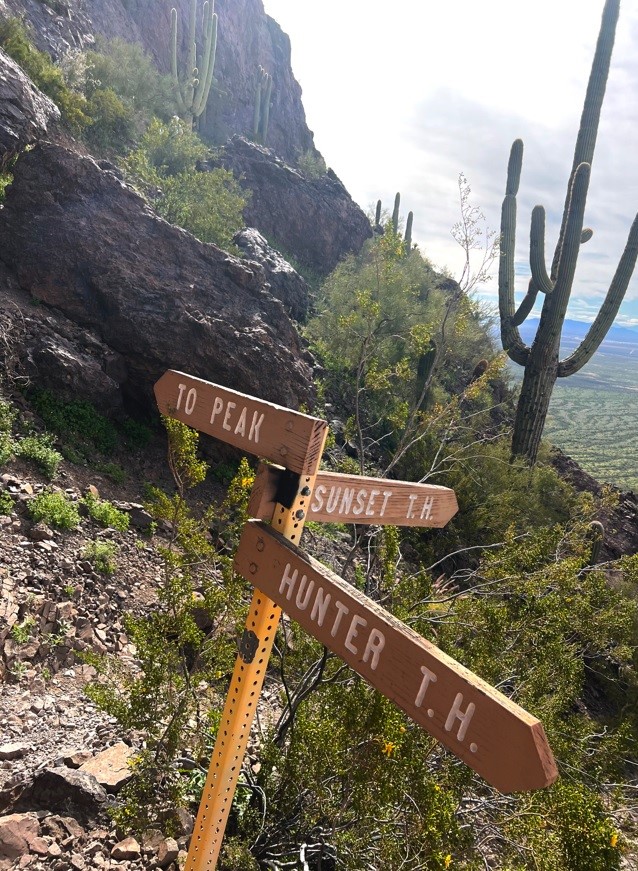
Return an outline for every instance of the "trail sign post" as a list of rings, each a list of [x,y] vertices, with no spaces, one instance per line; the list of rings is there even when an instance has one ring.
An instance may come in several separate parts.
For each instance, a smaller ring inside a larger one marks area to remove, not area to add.
[[[244,528],[235,559],[235,568],[245,578],[255,584],[308,632],[335,653],[384,695],[392,700],[414,720],[501,792],[539,789],[552,783],[558,774],[540,722],[390,614],[347,582],[288,542],[264,523],[251,520]]]
[[[273,525],[286,540],[299,541],[327,433],[327,422],[222,387],[170,369],[155,385],[156,401],[161,412],[252,454],[284,464],[294,475],[285,476],[273,508]],[[202,871],[216,867],[226,825],[282,609],[257,589],[252,600],[215,743],[184,871]]]
[[[282,607],[297,621],[495,787],[504,792],[542,788],[554,781],[558,773],[540,722],[296,547],[306,520],[431,527],[443,527],[458,509],[454,492],[448,488],[318,471],[327,432],[326,422],[170,369],[154,386],[159,411],[238,448],[279,465],[260,466],[250,499],[249,515],[272,523],[249,522],[244,529],[235,561],[236,569],[256,587],[241,642],[184,870],[201,871],[215,868]]]

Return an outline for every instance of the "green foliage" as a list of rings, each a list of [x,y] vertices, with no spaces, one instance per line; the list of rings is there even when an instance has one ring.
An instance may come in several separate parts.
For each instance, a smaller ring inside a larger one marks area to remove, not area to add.
[[[83,58],[85,63],[84,84],[87,97],[91,99],[95,93],[102,89],[109,90],[115,93],[123,104],[131,110],[137,129],[142,129],[154,116],[167,120],[174,116],[175,106],[171,93],[170,78],[159,73],[152,60],[139,44],[116,38],[109,41],[98,39],[96,51],[87,51]]]
[[[12,436],[12,429],[16,414],[11,404],[3,400],[0,400],[0,467],[9,461],[13,455],[14,447]]]
[[[325,161],[319,153],[314,151],[308,150],[303,153],[297,160],[297,166],[302,173],[309,178],[314,179],[323,177],[327,172]]]
[[[158,179],[194,171],[197,162],[205,160],[210,154],[210,150],[202,141],[184,122],[177,118],[172,118],[167,124],[155,117],[139,141],[137,149],[123,162],[126,169],[152,184]]]
[[[25,437],[14,443],[14,451],[16,456],[33,461],[50,481],[56,476],[59,464],[63,458],[61,453],[54,449],[55,436],[48,433],[42,433]]]
[[[35,620],[31,615],[27,615],[22,621],[14,623],[10,631],[10,635],[13,640],[18,643],[21,644],[27,643],[32,637],[36,624]]]
[[[0,204],[4,201],[6,189],[12,183],[13,179],[12,173],[8,172],[0,172]]]
[[[101,500],[96,498],[90,494],[87,494],[82,501],[91,518],[103,526],[112,528],[122,532],[126,531],[129,527],[129,516],[124,512],[119,510],[111,503],[105,500]]]
[[[125,615],[126,632],[137,649],[137,664],[133,667],[117,657],[86,655],[86,659],[98,670],[98,678],[86,689],[90,697],[124,726],[145,732],[146,748],[135,761],[132,781],[123,789],[115,816],[119,825],[140,830],[161,824],[164,831],[176,809],[186,803],[190,787],[174,763],[177,756],[187,754],[199,760],[215,720],[216,695],[219,679],[231,669],[236,649],[232,635],[244,597],[244,583],[234,576],[230,555],[236,526],[244,515],[251,474],[249,468],[242,464],[225,503],[219,508],[212,507],[196,517],[185,499],[189,491],[204,480],[208,466],[197,457],[198,434],[174,419],[165,418],[169,441],[169,463],[177,489],[172,495],[151,487],[147,506],[158,522],[165,521],[172,532],[169,544],[160,550],[165,567],[158,591],[158,607],[148,616]],[[203,614],[217,629],[207,636],[197,625]],[[216,524],[220,540],[216,548],[211,543],[209,529]]]
[[[86,546],[83,552],[83,557],[91,562],[97,571],[105,575],[110,576],[115,572],[116,566],[115,558],[117,551],[117,547],[113,542],[103,541],[93,541]]]
[[[36,49],[29,38],[28,32],[21,20],[17,18],[7,18],[0,21],[0,46],[21,66],[37,87],[53,100],[60,110],[63,119],[72,132],[79,133],[86,128],[90,121],[87,112],[87,103],[83,96],[66,85],[62,71],[53,62],[47,54]]]
[[[196,171],[196,163],[209,155],[209,150],[184,122],[174,117],[168,125],[155,119],[141,139],[138,147],[123,163],[125,169],[147,191],[162,191],[152,203],[156,211],[165,218],[191,232],[202,241],[214,243],[226,249],[232,248],[232,237],[242,226],[242,213],[247,200],[245,194],[231,172],[218,168],[203,172]]]
[[[135,125],[132,111],[120,98],[112,88],[102,88],[94,91],[88,100],[87,111],[91,118],[91,123],[84,135],[86,142],[91,146],[100,150],[113,149],[118,152],[124,151],[133,141],[135,134]]]
[[[169,221],[182,227],[190,232],[203,242],[211,242],[227,250],[233,248],[232,237],[243,225],[242,215],[246,200],[244,193],[230,171],[219,168],[204,172],[190,172],[165,179],[162,184],[164,195],[155,205],[158,212]]]
[[[63,493],[48,491],[38,495],[28,503],[28,509],[31,516],[36,522],[43,521],[48,525],[64,530],[74,529],[80,523],[80,516],[76,505],[69,500]]]
[[[12,514],[15,506],[14,500],[8,492],[2,491],[0,494],[0,516],[8,516]]]

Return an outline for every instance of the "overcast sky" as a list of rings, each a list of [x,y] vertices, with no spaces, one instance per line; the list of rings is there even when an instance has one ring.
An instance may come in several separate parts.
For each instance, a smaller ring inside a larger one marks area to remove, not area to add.
[[[463,171],[471,185],[473,201],[482,208],[490,228],[498,230],[508,156],[512,141],[519,136],[526,146],[518,201],[517,256],[521,296],[526,287],[530,209],[539,202],[546,207],[548,219],[547,251],[552,253],[561,216],[577,130],[604,0],[535,0],[534,4],[505,0],[447,0],[443,4],[412,0],[299,0],[264,0],[265,9],[291,37],[293,71],[302,88],[308,125],[315,133],[315,144],[357,202],[366,210],[380,198],[391,211],[395,193],[400,190],[402,217],[414,211],[414,240],[437,267],[447,267],[457,278],[462,262],[449,230],[459,217],[457,176]],[[582,249],[568,317],[593,320],[613,275],[638,206],[638,0],[623,0],[593,168],[585,223],[594,229],[594,238]],[[634,277],[617,321],[638,325],[638,278]],[[495,278],[482,293],[495,302],[497,290]]]

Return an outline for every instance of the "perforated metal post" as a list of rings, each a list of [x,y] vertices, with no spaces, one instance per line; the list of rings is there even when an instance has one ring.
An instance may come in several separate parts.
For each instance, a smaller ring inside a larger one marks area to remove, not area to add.
[[[274,640],[282,609],[256,588],[252,601],[223,713],[185,865],[185,871],[215,871],[228,817]],[[319,450],[315,450],[316,461],[311,474],[301,475],[289,508],[277,503],[271,525],[292,543],[299,543],[325,439],[326,429]]]

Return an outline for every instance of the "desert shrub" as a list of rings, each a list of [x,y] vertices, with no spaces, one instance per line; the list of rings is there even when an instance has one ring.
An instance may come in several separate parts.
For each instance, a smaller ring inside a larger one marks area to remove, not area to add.
[[[15,503],[9,492],[3,491],[0,494],[0,515],[4,516],[8,516],[12,514],[14,509]]]
[[[197,457],[198,434],[176,420],[164,420],[169,436],[169,462],[178,492],[172,494],[150,487],[147,507],[158,521],[167,521],[173,534],[167,546],[161,549],[165,569],[158,590],[158,607],[148,616],[125,615],[126,632],[138,651],[135,668],[112,656],[85,656],[98,672],[98,678],[86,689],[90,697],[125,727],[143,730],[147,746],[133,765],[133,777],[120,794],[115,816],[121,826],[138,830],[156,826],[160,820],[165,831],[178,807],[185,805],[190,787],[174,761],[185,754],[198,761],[210,737],[211,725],[215,723],[220,680],[232,667],[236,649],[232,636],[245,595],[245,584],[232,573],[230,531],[240,522],[241,506],[246,504],[251,478],[243,465],[223,517],[218,523],[225,531],[225,541],[215,548],[209,532],[221,509],[213,506],[198,517],[188,506],[185,494],[205,478],[208,466]],[[205,612],[217,630],[207,635],[197,626],[196,611]]]
[[[154,118],[141,138],[136,149],[123,163],[133,174],[143,177],[150,170],[158,174],[150,178],[151,182],[158,177],[175,176],[195,169],[196,163],[206,159],[210,154],[210,150],[194,132],[179,118],[174,117],[168,123]]]
[[[80,133],[90,122],[87,112],[87,102],[83,95],[67,86],[61,69],[54,64],[49,55],[36,49],[31,42],[27,29],[19,18],[6,18],[0,21],[0,45],[23,69],[38,88],[53,100],[60,110],[63,119],[72,132]]]
[[[169,221],[182,227],[190,232],[203,242],[211,242],[227,250],[232,248],[232,237],[243,225],[242,215],[246,200],[242,190],[230,171],[219,168],[210,171],[182,173],[163,180],[162,185],[164,195],[155,204],[157,211]]]
[[[104,575],[110,576],[115,572],[116,566],[115,558],[117,551],[117,547],[113,542],[99,541],[92,541],[83,549],[83,557],[91,562],[97,571]]]
[[[85,91],[89,101],[98,90],[112,90],[132,113],[137,127],[141,130],[154,116],[168,121],[175,113],[175,108],[169,76],[161,75],[150,57],[139,44],[116,38],[111,40],[98,39],[95,51],[86,52],[83,59],[85,65],[84,82]]]
[[[242,214],[247,198],[231,172],[218,168],[203,172],[196,170],[196,163],[209,155],[209,150],[194,132],[176,117],[167,125],[154,118],[135,151],[123,161],[124,170],[152,197],[153,206],[160,215],[192,233],[202,241],[214,243],[226,249],[232,248],[232,237],[242,226]]]
[[[109,527],[122,532],[126,531],[129,527],[129,516],[124,512],[116,508],[113,504],[106,500],[101,500],[88,493],[82,501],[90,517],[104,527]]]
[[[80,524],[80,517],[77,506],[68,499],[63,493],[47,491],[38,495],[28,503],[28,509],[31,516],[36,522],[42,521],[51,526],[64,530],[71,530]]]
[[[16,456],[33,461],[49,480],[53,479],[57,472],[59,464],[63,459],[62,454],[53,447],[55,437],[49,433],[43,433],[25,437],[15,443],[14,451]]]
[[[133,112],[111,88],[101,88],[94,91],[88,99],[87,110],[91,120],[84,134],[84,138],[89,145],[101,150],[111,149],[121,153],[132,143],[135,135],[135,128]]]
[[[319,154],[310,150],[303,153],[297,160],[297,165],[301,172],[308,177],[314,179],[319,178],[326,174],[326,165],[323,157]]]

